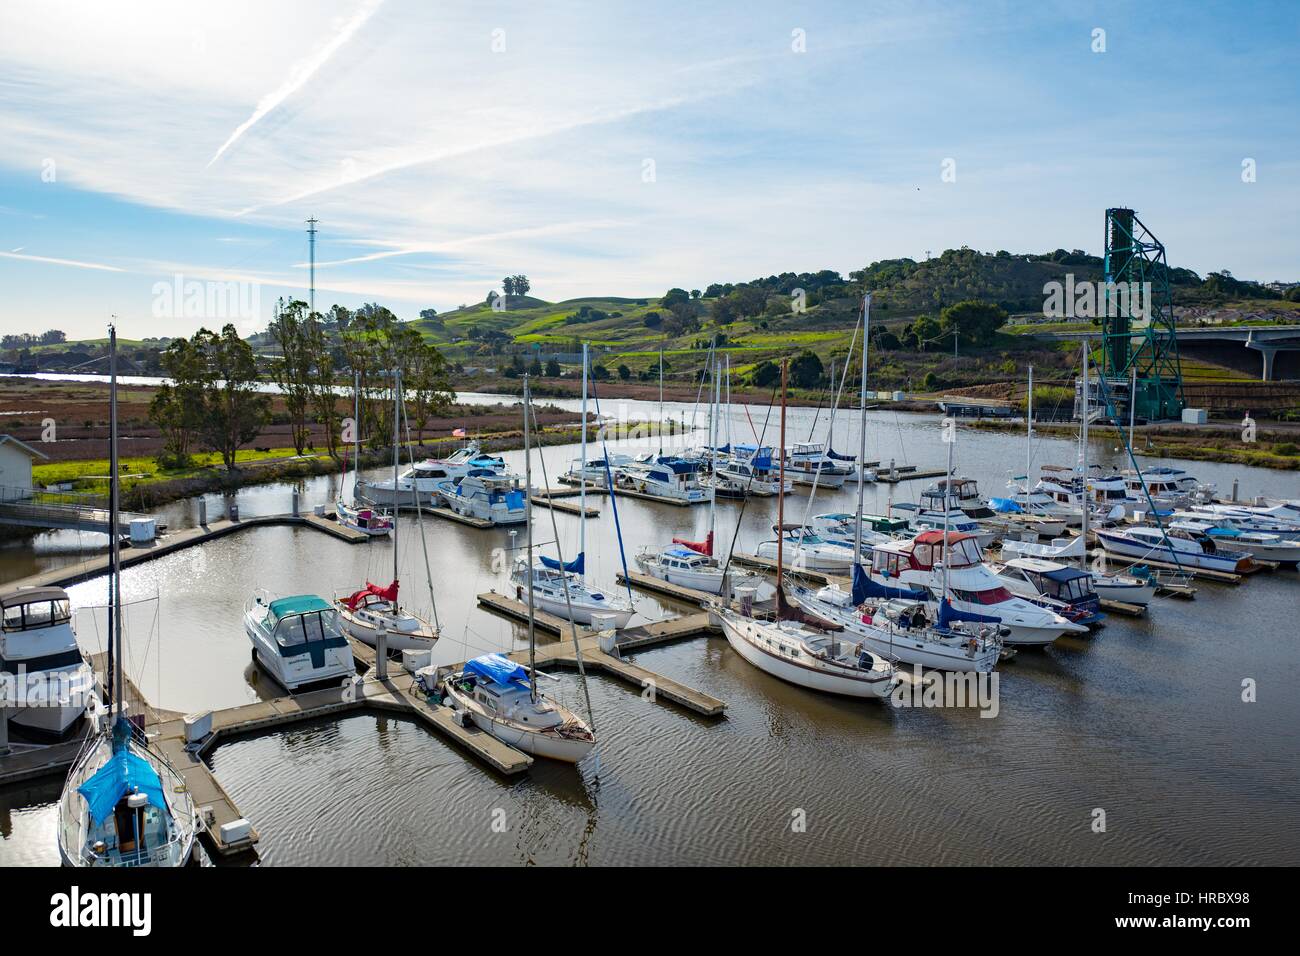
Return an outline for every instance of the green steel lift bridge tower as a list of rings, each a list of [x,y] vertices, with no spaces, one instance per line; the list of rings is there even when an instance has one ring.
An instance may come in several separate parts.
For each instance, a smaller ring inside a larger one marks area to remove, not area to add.
[[[1106,209],[1104,277],[1107,282],[1099,306],[1102,337],[1100,372],[1113,405],[1110,414],[1125,418],[1131,413],[1140,420],[1180,419],[1184,404],[1182,380],[1170,283],[1165,248],[1129,208]]]

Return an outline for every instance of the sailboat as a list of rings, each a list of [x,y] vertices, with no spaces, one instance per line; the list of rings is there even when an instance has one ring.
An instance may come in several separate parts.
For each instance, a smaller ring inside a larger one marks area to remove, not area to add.
[[[714,542],[716,527],[716,499],[719,492],[718,470],[715,462],[713,479],[709,484],[709,515],[707,536],[702,542],[674,536],[669,547],[644,547],[634,559],[644,573],[676,585],[716,595],[728,594],[739,585],[758,586],[759,576],[746,572],[726,574],[726,569],[714,558]],[[716,449],[720,431],[717,411],[722,394],[717,360],[712,365],[712,384],[708,428],[710,449]]]
[[[861,517],[864,505],[864,483],[859,481],[857,515],[826,515],[819,518],[842,519],[842,528],[851,529],[852,563],[852,587],[848,592],[833,584],[815,590],[799,584],[791,588],[791,597],[806,612],[839,625],[862,642],[865,647],[889,660],[945,670],[988,672],[993,669],[1002,651],[1001,628],[995,620],[957,613],[946,600],[940,603],[938,615],[931,621],[927,590],[888,587],[872,580],[861,565],[864,541],[869,539],[877,543],[893,540],[882,532],[874,531]],[[862,380],[860,384],[860,456],[865,455],[866,429],[866,375],[869,353],[868,339],[870,296],[863,303]]]
[[[839,625],[812,617],[786,602],[783,585],[783,551],[778,543],[776,611],[774,620],[759,620],[748,614],[733,610],[730,604],[714,606],[713,613],[731,646],[742,658],[770,675],[802,687],[858,698],[881,699],[890,697],[899,680],[894,665],[867,649],[862,642],[841,640],[845,630]],[[785,400],[788,360],[782,360],[781,446],[785,440]],[[778,525],[783,524],[784,496],[778,496]],[[784,480],[784,459],[780,478]],[[752,605],[742,601],[742,608]]]
[[[531,577],[527,584],[529,666],[525,667],[500,654],[483,655],[468,662],[460,671],[449,676],[442,684],[445,703],[468,715],[476,726],[507,744],[530,754],[575,763],[583,759],[595,746],[595,737],[591,727],[577,715],[538,690],[537,679],[543,676],[536,669],[535,590]],[[531,401],[529,380],[524,376],[524,435],[527,484],[531,487]],[[533,546],[530,500],[526,544],[527,564],[531,566]]]
[[[59,801],[57,839],[62,863],[75,867],[176,867],[188,863],[200,824],[192,796],[179,772],[159,753],[151,749],[143,732],[126,716],[120,552],[118,534],[110,535],[108,634],[108,661],[105,689],[109,702],[107,713],[95,711],[101,728],[89,735],[69,772]],[[117,527],[119,497],[117,412],[116,330],[110,326],[110,527]]]
[[[585,563],[587,482],[580,484],[579,525],[580,541],[579,552],[573,561],[565,563],[543,555],[535,565],[530,552],[527,559],[516,562],[511,577],[519,588],[528,587],[535,603],[548,613],[582,624],[597,623],[602,616],[617,629],[626,627],[634,613],[631,602],[616,594],[607,594],[587,582]],[[587,461],[587,393],[588,345],[583,343],[583,380],[581,460]],[[526,404],[525,414],[531,414]]]
[[[386,514],[361,501],[358,496],[360,452],[360,411],[359,407],[360,375],[356,373],[354,388],[354,470],[353,495],[351,500],[344,499],[343,488],[346,481],[346,455],[335,504],[335,511],[338,523],[371,536],[383,536],[391,533],[394,525],[393,519]]]
[[[333,597],[344,629],[351,635],[371,646],[377,646],[379,632],[384,632],[388,649],[394,651],[431,649],[438,639],[438,628],[401,605],[399,601],[398,544],[398,524],[395,512],[392,523],[393,580],[384,588],[367,581],[365,586],[345,595],[337,592]],[[393,451],[393,487],[398,487],[400,456],[400,421],[403,409],[400,370],[394,370]],[[420,521],[423,513],[418,489],[412,486],[410,490]]]

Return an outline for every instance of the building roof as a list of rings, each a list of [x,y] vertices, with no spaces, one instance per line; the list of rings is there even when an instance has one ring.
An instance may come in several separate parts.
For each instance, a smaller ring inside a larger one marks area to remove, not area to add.
[[[8,443],[12,444],[24,451],[32,458],[39,458],[43,460],[48,460],[48,456],[31,446],[10,435],[0,435],[0,446]]]

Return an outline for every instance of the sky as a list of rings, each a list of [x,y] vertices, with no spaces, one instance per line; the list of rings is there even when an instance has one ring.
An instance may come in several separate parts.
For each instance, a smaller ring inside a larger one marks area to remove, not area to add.
[[[318,219],[316,307],[380,302],[404,318],[482,300],[508,274],[527,273],[534,295],[554,301],[589,295],[647,296],[790,271],[853,270],[879,259],[936,255],[948,247],[1032,252],[1079,248],[1100,255],[1106,207],[1131,206],[1165,245],[1172,265],[1263,280],[1300,280],[1300,3],[893,2],[807,3],[426,3],[419,0],[222,0],[218,2],[7,0],[0,7],[0,332],[64,330],[71,339],[103,336],[112,315],[125,339],[178,335],[231,320],[245,334],[264,327],[279,296],[308,297],[307,219]]]

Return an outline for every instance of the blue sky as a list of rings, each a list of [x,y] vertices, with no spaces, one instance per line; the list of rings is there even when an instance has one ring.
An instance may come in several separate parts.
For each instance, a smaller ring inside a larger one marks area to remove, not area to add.
[[[787,271],[856,269],[872,261],[966,245],[985,250],[1100,249],[1104,208],[1131,205],[1166,244],[1172,264],[1266,280],[1300,278],[1300,76],[1298,4],[1136,3],[661,3],[429,4],[408,0],[110,4],[6,0],[0,17],[0,329],[100,336],[111,313],[126,338],[188,333],[214,318],[159,315],[157,283],[239,281],[258,290],[258,314],[236,317],[244,332],[263,326],[278,295],[306,296],[306,218],[319,218],[317,306],[380,301],[404,317],[479,300],[506,274],[527,272],[537,295],[554,300],[591,294],[640,296]],[[1243,160],[1255,160],[1256,181],[1242,182]],[[1105,52],[1093,52],[1095,28],[1105,30]],[[941,180],[944,160],[954,160],[955,182]]]

